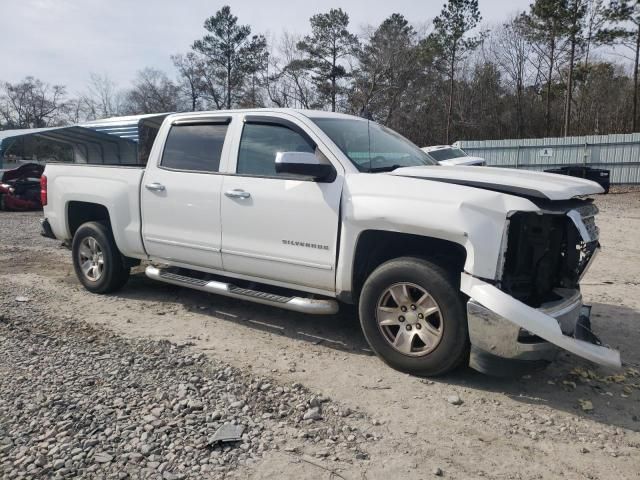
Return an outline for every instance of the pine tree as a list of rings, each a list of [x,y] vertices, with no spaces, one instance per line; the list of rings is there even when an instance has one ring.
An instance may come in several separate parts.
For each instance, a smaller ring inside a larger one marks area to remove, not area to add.
[[[396,13],[385,19],[373,34],[358,56],[359,67],[354,74],[355,86],[352,98],[353,102],[359,104],[359,111],[367,111],[372,114],[375,119],[389,125],[392,116],[398,109],[403,96],[407,90],[410,82],[416,77],[420,65],[416,58],[418,54],[416,32],[402,15]]]
[[[567,13],[567,0],[536,0],[530,7],[530,12],[522,14],[520,20],[529,39],[537,45],[540,55],[545,61],[547,70],[546,77],[546,92],[544,120],[545,124],[545,135],[550,135],[551,129],[551,116],[553,73],[561,52],[561,42],[567,31],[566,17]]]
[[[637,0],[621,0],[619,1],[612,1],[610,5],[605,11],[605,18],[610,22],[610,26],[601,30],[597,37],[600,42],[611,44],[619,44],[627,47],[634,52],[633,83],[633,99],[632,132],[637,132],[638,112],[638,94],[640,47],[640,2]]]
[[[224,7],[205,21],[204,27],[209,33],[200,40],[195,41],[192,48],[205,57],[213,78],[209,78],[207,83],[212,86],[221,83],[224,87],[224,91],[220,92],[221,103],[228,109],[244,94],[243,90],[248,81],[254,79],[257,72],[265,67],[268,56],[266,40],[262,35],[251,35],[251,29],[249,25],[238,25],[238,18],[232,14],[229,5]]]
[[[315,15],[310,18],[312,34],[305,37],[297,44],[297,48],[305,54],[306,58],[302,61],[296,61],[296,65],[290,67],[304,68],[313,72],[313,81],[321,97],[331,104],[331,111],[336,111],[338,95],[345,89],[340,85],[340,80],[347,78],[351,75],[340,61],[356,52],[358,44],[358,38],[348,30],[349,16],[341,9],[331,9],[328,13]]]
[[[446,143],[450,143],[456,66],[463,57],[469,52],[477,48],[482,40],[482,35],[472,36],[467,34],[476,27],[481,20],[478,4],[478,0],[448,0],[441,12],[433,21],[434,31],[430,37],[439,47],[446,69],[449,86],[445,136]]]

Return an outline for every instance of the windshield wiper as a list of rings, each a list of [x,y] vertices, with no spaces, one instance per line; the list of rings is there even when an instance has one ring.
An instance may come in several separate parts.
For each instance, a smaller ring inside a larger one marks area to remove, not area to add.
[[[389,172],[402,167],[402,165],[394,164],[395,165],[380,167],[371,167],[366,171],[370,173]]]

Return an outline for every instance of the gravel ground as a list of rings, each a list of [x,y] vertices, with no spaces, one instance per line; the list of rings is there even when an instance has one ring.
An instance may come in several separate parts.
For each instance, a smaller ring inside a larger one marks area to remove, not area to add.
[[[0,292],[0,382],[0,470],[5,478],[161,478],[166,480],[185,478],[219,478],[259,459],[270,450],[279,449],[294,456],[300,453],[298,444],[312,446],[313,456],[339,464],[367,459],[367,444],[376,441],[376,432],[360,430],[364,416],[311,393],[299,383],[283,385],[210,359],[205,355],[167,341],[127,339],[41,307],[46,294],[30,290],[30,298],[8,288]],[[213,435],[224,424],[243,426],[242,440],[225,444],[212,443]]]
[[[400,374],[383,365],[368,349],[352,309],[320,319],[153,282],[137,271],[123,291],[103,297],[87,293],[75,278],[67,249],[37,235],[39,213],[0,213],[0,478],[217,478],[420,479],[441,477],[456,479],[640,479],[640,253],[635,232],[640,229],[640,191],[625,188],[597,198],[603,250],[583,282],[585,299],[593,305],[593,328],[603,340],[621,351],[624,367],[621,371],[606,370],[564,353],[547,370],[517,379],[496,379],[465,370],[446,377],[426,380]],[[210,442],[219,425],[235,423],[245,427],[243,440],[219,447]]]

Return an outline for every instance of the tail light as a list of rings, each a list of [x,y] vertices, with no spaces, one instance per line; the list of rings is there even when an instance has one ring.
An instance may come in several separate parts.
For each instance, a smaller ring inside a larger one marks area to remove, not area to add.
[[[40,197],[42,206],[46,206],[47,204],[48,199],[47,192],[47,177],[43,174],[40,178]]]

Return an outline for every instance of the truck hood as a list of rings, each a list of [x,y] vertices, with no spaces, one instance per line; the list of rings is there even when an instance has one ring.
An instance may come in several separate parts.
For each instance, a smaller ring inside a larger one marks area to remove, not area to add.
[[[504,193],[525,197],[549,200],[565,200],[580,196],[601,193],[605,190],[595,182],[578,178],[555,174],[502,168],[486,167],[481,168],[464,166],[421,166],[399,168],[388,174],[390,175],[417,178],[472,187]]]

